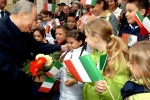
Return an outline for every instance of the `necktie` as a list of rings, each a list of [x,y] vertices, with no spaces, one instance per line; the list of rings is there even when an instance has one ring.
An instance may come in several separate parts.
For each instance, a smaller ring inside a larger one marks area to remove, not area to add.
[[[4,15],[4,11],[1,11],[1,19]]]

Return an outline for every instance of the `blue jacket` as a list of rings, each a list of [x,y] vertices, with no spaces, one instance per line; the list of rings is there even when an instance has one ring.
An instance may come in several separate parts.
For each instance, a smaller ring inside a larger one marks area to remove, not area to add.
[[[149,38],[148,34],[146,34],[146,35],[142,37],[140,34],[140,27],[135,28],[135,27],[130,28],[132,27],[128,25],[126,25],[121,31],[120,29],[119,35],[117,36],[122,37],[122,35],[123,33],[130,34],[137,36],[137,41],[148,40]]]
[[[8,95],[12,95],[12,98],[16,100],[24,100],[31,99],[32,82],[31,78],[21,71],[19,69],[23,67],[23,63],[28,59],[30,59],[32,58],[31,53],[32,52],[36,54],[39,53],[43,53],[48,54],[55,51],[60,51],[61,49],[61,47],[59,45],[47,44],[39,42],[38,42],[32,37],[31,37],[29,33],[22,33],[15,24],[11,21],[9,16],[4,16],[4,17],[0,19],[0,80],[1,78],[0,87],[0,91],[3,98],[3,95],[7,95],[8,96],[4,98],[6,98],[10,96]]]

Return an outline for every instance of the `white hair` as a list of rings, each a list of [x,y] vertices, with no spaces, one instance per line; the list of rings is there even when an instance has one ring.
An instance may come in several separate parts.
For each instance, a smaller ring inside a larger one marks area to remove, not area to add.
[[[36,8],[36,5],[28,1],[24,0],[21,0],[19,1],[15,4],[11,10],[11,14],[17,14],[21,11],[23,11],[27,14],[30,14],[32,10],[33,6],[34,7]]]

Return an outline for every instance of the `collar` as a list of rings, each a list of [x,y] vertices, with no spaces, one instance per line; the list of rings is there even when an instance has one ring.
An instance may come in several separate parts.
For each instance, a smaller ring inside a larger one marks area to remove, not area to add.
[[[4,11],[5,14],[5,10],[3,9],[4,10],[0,10],[0,12],[3,11]]]
[[[3,19],[1,20],[3,24],[7,25],[6,26],[13,35],[18,36],[22,33],[21,32],[18,27],[14,24],[12,19],[10,18],[12,17],[6,16],[0,19]]]
[[[135,29],[139,27],[139,26],[134,25],[130,24],[129,23],[129,27],[131,27],[131,29]]]
[[[95,49],[95,51],[94,49],[92,53],[91,51],[91,54],[98,55],[104,55],[108,52],[106,51],[97,52],[99,51]]]
[[[82,50],[81,49],[84,47],[82,46],[78,48],[73,50],[73,52],[77,52]]]

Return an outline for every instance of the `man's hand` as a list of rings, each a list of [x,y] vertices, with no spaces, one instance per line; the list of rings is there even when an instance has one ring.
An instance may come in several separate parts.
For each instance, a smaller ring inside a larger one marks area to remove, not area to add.
[[[64,51],[68,51],[69,49],[66,43],[65,45],[61,45],[61,50]]]

